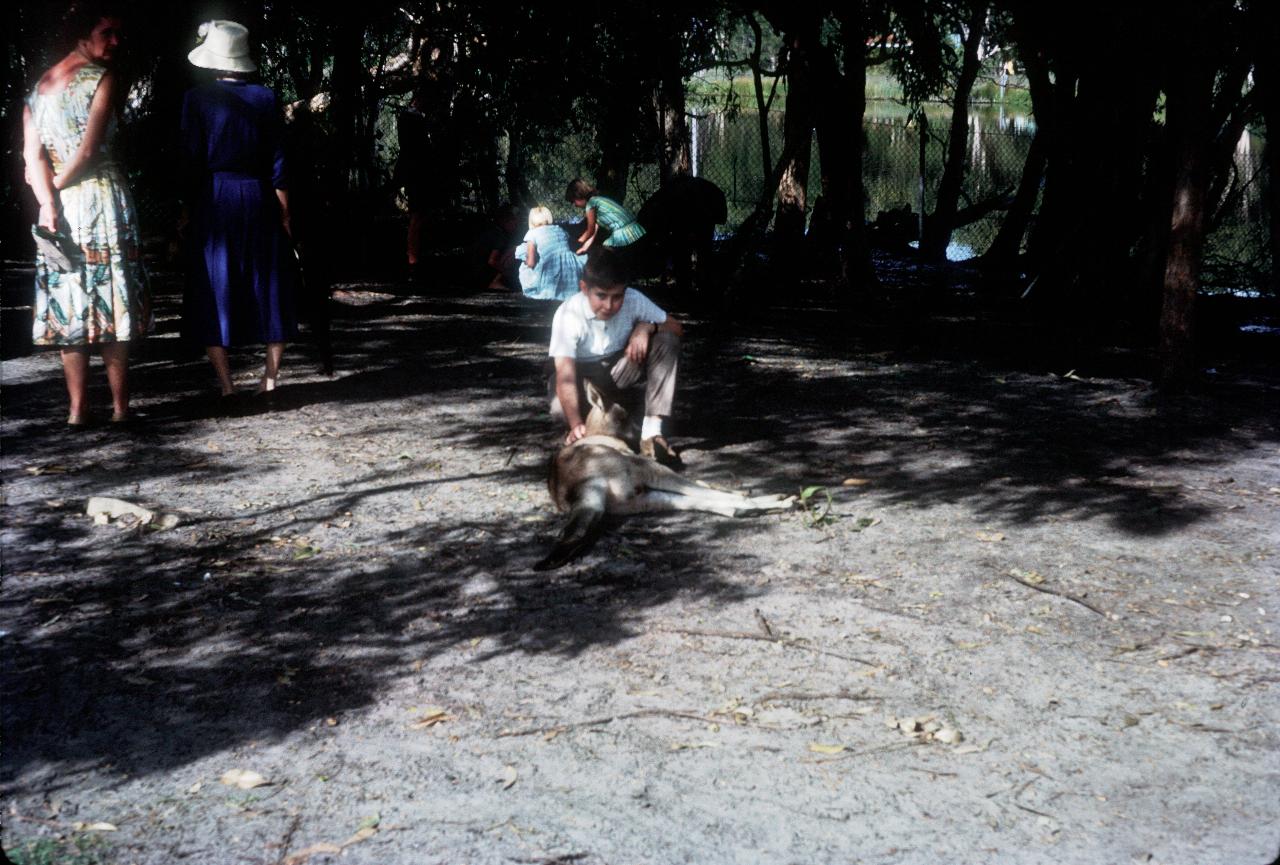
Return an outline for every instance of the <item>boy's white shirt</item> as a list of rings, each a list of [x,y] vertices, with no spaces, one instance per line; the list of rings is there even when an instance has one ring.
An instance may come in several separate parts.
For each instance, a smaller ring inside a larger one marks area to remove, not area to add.
[[[550,357],[571,357],[577,360],[595,360],[625,349],[636,322],[641,321],[660,325],[667,320],[667,313],[637,290],[627,287],[621,308],[612,318],[605,320],[599,319],[592,313],[587,296],[580,292],[561,304],[554,315],[549,352]]]

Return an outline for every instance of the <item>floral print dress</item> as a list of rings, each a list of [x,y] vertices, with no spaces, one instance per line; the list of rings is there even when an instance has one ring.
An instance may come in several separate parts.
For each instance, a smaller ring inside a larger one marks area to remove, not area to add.
[[[33,344],[48,346],[73,346],[139,339],[150,327],[150,301],[146,274],[141,260],[135,207],[123,171],[111,159],[105,149],[75,183],[59,191],[59,228],[81,249],[82,259],[70,272],[59,272],[37,251]],[[106,70],[104,66],[90,63],[80,68],[64,88],[45,94],[33,89],[27,103],[40,138],[55,173],[74,155],[86,131],[92,99]],[[105,139],[110,142],[115,126],[113,119]]]

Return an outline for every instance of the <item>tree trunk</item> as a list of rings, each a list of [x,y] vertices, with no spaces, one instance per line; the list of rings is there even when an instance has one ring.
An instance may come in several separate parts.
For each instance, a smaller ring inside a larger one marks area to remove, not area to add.
[[[968,136],[968,102],[981,65],[978,54],[988,12],[988,3],[980,2],[973,5],[967,26],[968,36],[963,42],[964,47],[962,64],[956,83],[947,150],[942,178],[939,185],[933,213],[926,219],[920,249],[923,257],[928,260],[944,260],[955,225],[955,214],[958,207],[962,183],[967,170]]]
[[[1052,134],[1052,111],[1049,96],[1051,89],[1047,67],[1035,50],[1026,50],[1023,62],[1031,87],[1036,129],[1022,172],[1017,192],[998,233],[984,256],[984,260],[997,269],[1010,268],[1018,258],[1040,191],[1048,159],[1049,141]]]
[[[636,119],[639,114],[638,107],[643,105],[641,93],[619,92],[617,99],[606,102],[606,109],[597,128],[597,140],[601,150],[601,156],[595,180],[595,186],[600,192],[620,202],[624,202],[628,183],[632,157],[631,144],[636,136]]]
[[[844,109],[819,113],[815,120],[823,178],[823,194],[828,198],[830,219],[835,228],[842,293],[866,290],[876,283],[866,228],[865,195],[862,172],[864,145],[863,121],[866,101],[865,10],[862,0],[855,0],[842,7],[839,17],[844,67],[841,71],[829,51],[823,54],[818,80],[823,84],[816,94],[819,104],[840,106]]]
[[[1194,372],[1193,312],[1198,289],[1210,179],[1208,152],[1211,132],[1204,127],[1212,107],[1215,70],[1213,65],[1195,62],[1198,58],[1180,57],[1166,92],[1167,119],[1176,177],[1171,212],[1169,243],[1165,269],[1163,301],[1160,319],[1160,338],[1161,382],[1168,387],[1188,383]]]
[[[692,171],[689,128],[687,122],[684,84],[678,51],[668,51],[655,99],[660,132],[660,145],[661,149],[659,163],[661,180],[664,184],[673,177],[690,175]]]
[[[531,207],[534,203],[529,187],[526,172],[528,153],[521,134],[515,129],[508,129],[508,149],[505,170],[505,177],[508,200],[524,209]]]
[[[333,69],[331,80],[332,98],[329,110],[333,125],[333,158],[329,163],[336,175],[337,188],[343,193],[350,192],[357,186],[356,169],[361,161],[356,157],[356,150],[361,144],[356,135],[360,105],[359,94],[363,72],[360,55],[364,40],[363,28],[359,26],[337,27],[335,31]]]
[[[763,33],[758,20],[753,12],[747,12],[746,18],[753,32],[754,40],[750,63],[753,79],[753,87],[757,109],[757,117],[759,136],[761,145],[762,177],[767,178],[773,174],[769,126],[768,120],[773,94],[766,100],[763,87],[761,59],[763,40]],[[775,62],[779,68],[783,62],[783,56],[779,56]],[[774,85],[776,93],[777,78],[775,76]]]
[[[1258,64],[1256,72],[1257,85],[1260,89],[1261,111],[1268,135],[1264,147],[1264,157],[1267,170],[1265,192],[1269,215],[1270,266],[1270,283],[1273,296],[1280,297],[1280,65],[1272,54],[1267,54]]]
[[[1034,136],[1024,165],[1017,192],[996,236],[983,257],[985,263],[999,269],[1005,269],[1013,267],[1021,251],[1022,241],[1027,231],[1039,192],[1047,160],[1047,132],[1038,128]]]
[[[812,66],[818,45],[818,19],[807,14],[799,27],[788,34],[790,45],[787,100],[784,124],[784,149],[790,157],[782,166],[776,191],[775,234],[782,246],[797,246],[802,242],[805,230],[808,186],[814,123]]]

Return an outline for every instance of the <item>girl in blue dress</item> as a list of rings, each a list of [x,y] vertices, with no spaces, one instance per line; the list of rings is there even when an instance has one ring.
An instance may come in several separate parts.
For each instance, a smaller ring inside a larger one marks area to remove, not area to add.
[[[529,228],[522,244],[523,254],[519,248],[516,253],[520,259],[519,279],[523,293],[532,299],[562,301],[577,294],[585,257],[574,254],[570,247],[568,235],[563,228],[554,224],[552,212],[542,205],[531,209],[528,220]]]
[[[202,43],[187,56],[194,66],[212,71],[213,79],[187,92],[183,103],[182,129],[188,160],[187,213],[193,242],[185,314],[186,331],[204,344],[224,397],[234,393],[227,353],[228,346],[266,343],[266,361],[258,392],[267,393],[276,387],[284,345],[297,334],[294,292],[295,277],[283,143],[282,116],[274,92],[245,78],[257,68],[250,55],[247,29],[235,22],[219,20],[201,26]]]

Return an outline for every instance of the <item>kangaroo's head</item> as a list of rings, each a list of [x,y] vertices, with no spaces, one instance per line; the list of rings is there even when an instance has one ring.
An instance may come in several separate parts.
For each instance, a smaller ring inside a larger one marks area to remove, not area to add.
[[[619,404],[610,404],[602,393],[590,380],[583,382],[591,408],[585,420],[586,435],[602,435],[622,438],[626,437],[629,419],[628,412]]]

